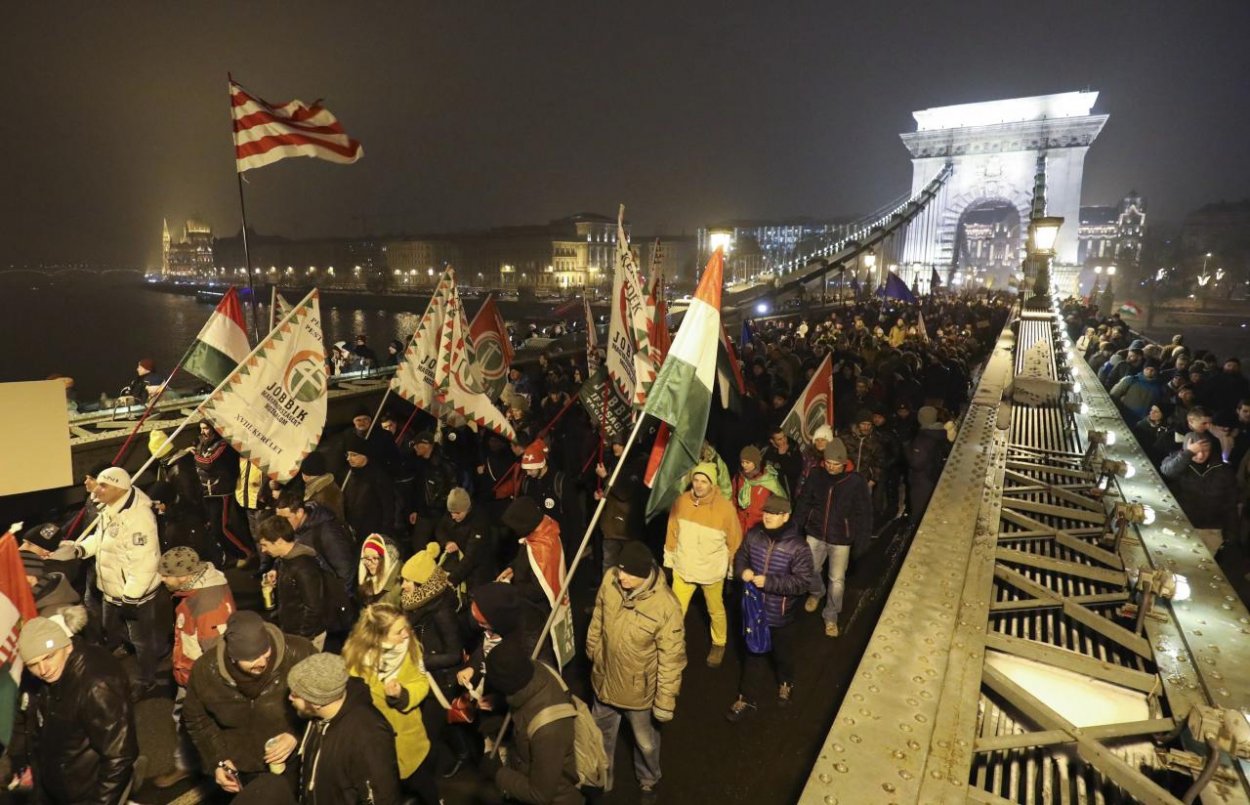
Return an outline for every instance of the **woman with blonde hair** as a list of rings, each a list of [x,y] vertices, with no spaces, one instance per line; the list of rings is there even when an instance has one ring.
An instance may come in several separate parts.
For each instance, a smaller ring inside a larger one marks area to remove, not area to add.
[[[404,789],[426,805],[436,805],[440,802],[431,757],[430,746],[419,705],[429,692],[429,683],[422,662],[422,649],[417,639],[413,636],[407,619],[401,610],[389,604],[373,604],[363,609],[344,645],[342,655],[350,674],[361,678],[369,688],[373,704],[386,719],[396,734],[396,756]]]

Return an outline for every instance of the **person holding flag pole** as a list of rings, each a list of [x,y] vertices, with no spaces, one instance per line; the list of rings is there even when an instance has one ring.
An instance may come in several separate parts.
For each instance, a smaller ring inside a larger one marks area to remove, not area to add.
[[[627,438],[620,459],[615,465],[566,573],[565,591],[585,555],[591,536],[598,524],[609,496],[617,481],[648,413],[674,426],[674,434],[662,459],[660,472],[667,478],[678,478],[695,466],[705,436],[715,376],[720,324],[720,309],[723,279],[723,252],[719,248],[713,255],[703,273],[693,301],[671,346],[668,357],[651,386],[646,405]],[[535,661],[555,622],[569,605],[566,592],[558,606],[553,608],[544,625],[531,656]],[[511,719],[506,717],[494,743],[493,753],[497,751]],[[648,513],[653,514],[656,492],[654,488],[648,504]]]

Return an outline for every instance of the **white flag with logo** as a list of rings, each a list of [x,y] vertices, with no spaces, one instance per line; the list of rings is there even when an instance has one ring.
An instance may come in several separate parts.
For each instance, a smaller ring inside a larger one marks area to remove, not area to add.
[[[617,257],[611,300],[611,313],[606,361],[609,376],[619,395],[636,409],[645,403],[647,393],[656,376],[656,370],[649,349],[648,329],[651,324],[641,277],[623,228],[624,205],[621,205],[618,216],[617,235]]]
[[[442,329],[441,347],[434,375],[434,383],[438,391],[438,400],[445,410],[450,409],[512,441],[516,439],[514,429],[501,412],[492,404],[473,360],[473,347],[469,337],[469,327],[454,281],[454,271],[449,268],[446,275],[450,280]]]
[[[317,290],[313,290],[284,316],[276,326],[236,368],[201,408],[202,414],[238,452],[271,479],[284,482],[295,476],[303,460],[318,444],[325,425],[327,408],[327,372]]]
[[[442,331],[449,299],[455,284],[446,271],[440,280],[397,369],[391,384],[393,391],[419,408],[438,415],[438,385],[436,379],[436,371],[441,348]]]

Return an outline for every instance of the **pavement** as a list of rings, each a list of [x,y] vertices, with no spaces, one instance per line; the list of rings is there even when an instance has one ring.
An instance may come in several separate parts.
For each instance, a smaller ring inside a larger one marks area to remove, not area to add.
[[[720,803],[781,804],[797,800],[870,637],[913,533],[898,520],[887,525],[866,555],[851,565],[838,638],[825,637],[820,615],[800,612],[797,627],[800,658],[792,705],[782,710],[770,698],[741,723],[729,724],[724,715],[736,697],[743,651],[739,635],[737,605],[728,605],[731,639],[722,667],[711,670],[705,661],[710,645],[706,610],[697,596],[687,617],[688,664],[674,721],[663,726],[661,802],[677,802],[714,795]],[[154,805],[228,802],[228,798],[205,778],[186,781],[173,788],[159,792],[149,780],[171,769],[174,738],[170,698],[158,697],[140,702],[137,709],[141,753],[148,758],[148,783],[131,795],[132,802]],[[445,803],[503,803],[499,793],[468,766],[451,778],[438,781]],[[641,801],[632,770],[632,739],[627,733],[619,739],[615,761],[615,788],[602,799],[603,805],[625,805]],[[257,584],[247,573],[231,571],[228,575],[241,607],[260,608]],[[588,588],[574,591],[578,634],[583,636],[593,592]],[[589,699],[584,657],[568,672],[575,693]],[[737,604],[736,590],[729,603]]]

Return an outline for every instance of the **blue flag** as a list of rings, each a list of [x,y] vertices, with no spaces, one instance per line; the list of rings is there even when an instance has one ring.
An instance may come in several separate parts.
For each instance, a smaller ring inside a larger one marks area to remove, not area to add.
[[[884,286],[878,290],[877,295],[882,298],[891,299],[916,304],[917,298],[896,273],[889,272],[887,280]]]
[[[942,284],[940,276],[935,267],[931,267],[930,290],[931,293],[941,288]]]

